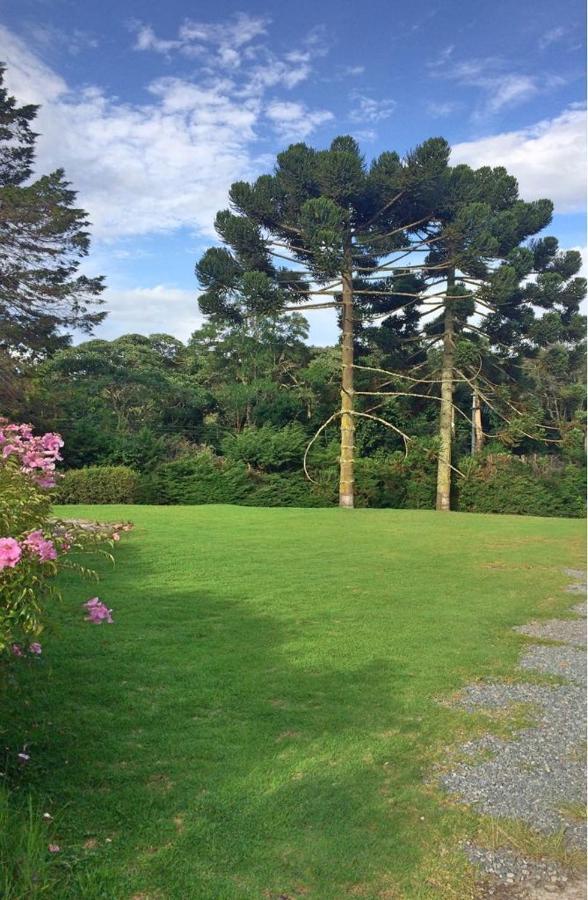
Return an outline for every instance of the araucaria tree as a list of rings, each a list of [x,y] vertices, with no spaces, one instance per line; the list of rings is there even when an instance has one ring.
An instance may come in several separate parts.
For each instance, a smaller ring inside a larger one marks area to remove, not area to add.
[[[408,299],[417,301],[424,286],[415,266],[405,264],[407,257],[429,247],[418,231],[428,222],[441,188],[439,181],[447,167],[449,147],[442,139],[430,139],[402,159],[394,152],[384,153],[367,166],[353,137],[336,137],[328,150],[319,151],[302,144],[294,144],[278,156],[274,174],[261,176],[252,184],[237,181],[230,189],[231,210],[219,211],[215,225],[224,246],[209,248],[195,267],[203,292],[198,300],[202,311],[219,323],[242,322],[252,317],[275,316],[286,310],[336,307],[340,318],[342,363],[340,407],[330,419],[340,418],[341,445],[340,456],[339,501],[341,507],[354,506],[354,434],[356,417],[375,418],[357,407],[354,396],[354,334],[363,322],[405,307]]]
[[[60,169],[32,181],[36,135],[31,128],[39,108],[33,105],[18,106],[16,100],[9,96],[3,84],[4,67],[0,66],[0,362],[8,372],[18,358],[41,357],[68,343],[67,330],[74,328],[88,332],[105,317],[105,313],[96,309],[104,286],[102,277],[88,277],[78,273],[80,262],[88,252],[89,242],[87,214],[75,206],[75,195]]]
[[[467,341],[477,343],[477,337],[486,335],[484,319],[490,311],[495,322],[514,316],[528,326],[530,292],[518,292],[521,277],[527,277],[535,270],[533,253],[520,244],[543,229],[551,220],[552,204],[547,200],[524,202],[519,198],[517,181],[502,167],[473,170],[465,165],[448,167],[439,183],[441,191],[435,200],[430,222],[422,233],[430,242],[431,249],[425,261],[423,279],[437,290],[440,280],[445,283],[438,302],[439,316],[425,325],[425,334],[442,343],[437,496],[437,509],[445,511],[451,508],[452,445],[455,382],[467,378],[460,369],[459,350],[463,359],[472,350],[474,361],[478,355],[475,346],[468,348]],[[473,416],[477,419],[479,403],[474,383]]]

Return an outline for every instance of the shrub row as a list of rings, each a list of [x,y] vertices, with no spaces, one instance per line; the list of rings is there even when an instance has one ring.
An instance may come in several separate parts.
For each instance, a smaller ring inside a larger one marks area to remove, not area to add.
[[[551,458],[538,458],[528,461],[505,454],[491,454],[479,460],[465,460],[461,467],[466,477],[459,482],[458,508],[463,511],[493,513],[504,513],[540,516],[583,517],[586,513],[586,468],[572,465],[553,465]]]
[[[265,472],[254,469],[241,460],[218,457],[209,450],[160,464],[152,473],[140,475],[127,467],[94,467],[68,471],[58,485],[56,501],[62,503],[132,503],[194,505],[220,503],[260,506],[316,507],[335,505],[337,492],[337,471],[334,465],[323,467],[317,475],[321,486],[310,483],[301,472]],[[586,470],[578,466],[554,464],[550,457],[525,460],[508,454],[489,454],[463,460],[458,465],[466,477],[457,481],[456,507],[463,511],[547,516],[580,517],[585,516]],[[436,487],[436,463],[434,450],[419,444],[406,457],[401,452],[358,460],[356,475],[357,505],[366,507],[403,508],[434,508]]]

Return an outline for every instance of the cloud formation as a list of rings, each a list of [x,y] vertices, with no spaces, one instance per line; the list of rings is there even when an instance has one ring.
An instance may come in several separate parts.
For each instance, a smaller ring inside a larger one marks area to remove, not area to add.
[[[7,29],[0,27],[0,57],[7,62],[6,86],[21,101],[42,104],[36,124],[40,136],[37,146],[38,172],[45,172],[62,166],[79,194],[80,205],[89,211],[93,236],[102,241],[184,228],[210,235],[215,212],[227,204],[227,189],[234,180],[255,177],[261,164],[256,145],[267,125],[282,138],[300,140],[333,117],[327,110],[315,110],[275,95],[280,90],[290,90],[309,75],[311,58],[325,50],[313,34],[304,45],[280,58],[259,46],[251,60],[246,56],[253,40],[264,32],[261,20],[237,18],[226,26],[184,22],[179,37],[190,46],[212,46],[218,65],[233,67],[226,54],[231,48],[240,54],[238,78],[209,73],[206,67],[197,81],[168,76],[153,80],[147,87],[152,102],[128,103],[106,95],[98,86],[73,90]],[[137,33],[137,41],[161,54],[168,51],[146,26]]]
[[[288,140],[304,140],[315,128],[324,123],[333,120],[334,116],[331,112],[324,110],[309,111],[304,104],[285,101],[275,101],[270,103],[266,111],[266,115],[272,122],[278,134]]]
[[[351,95],[351,99],[354,105],[349,117],[352,121],[360,124],[367,123],[376,123],[384,120],[390,117],[396,108],[397,104],[395,100],[389,99],[382,99],[378,100],[355,91]]]
[[[151,287],[138,287],[130,289],[107,289],[104,295],[105,303],[104,309],[108,311],[107,317],[96,333],[96,337],[107,340],[129,333],[140,333],[145,334],[165,332],[173,335],[183,341],[187,340],[194,330],[202,326],[204,319],[198,308],[197,300],[198,292],[160,284]],[[88,340],[88,336],[82,336],[81,340]]]
[[[571,107],[556,118],[541,121],[529,127],[457,144],[452,149],[451,158],[453,163],[466,163],[476,167],[486,165],[503,166],[518,179],[521,196],[528,201],[545,197],[553,199],[557,213],[577,212],[585,209],[586,109]]]
[[[538,95],[554,89],[566,83],[562,78],[543,71],[539,76],[508,70],[505,62],[502,58],[494,56],[454,60],[455,45],[449,45],[440,52],[436,59],[429,63],[427,67],[431,75],[437,79],[446,79],[462,86],[479,89],[480,97],[473,112],[473,119],[483,119],[496,114],[503,110],[520,105]]]

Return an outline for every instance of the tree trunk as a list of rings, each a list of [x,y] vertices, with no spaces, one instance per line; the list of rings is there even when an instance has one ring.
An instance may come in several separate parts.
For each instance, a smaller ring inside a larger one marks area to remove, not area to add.
[[[483,448],[484,442],[480,399],[478,391],[475,387],[472,396],[472,455],[480,453]]]
[[[353,394],[354,373],[353,366],[353,296],[351,243],[347,242],[344,253],[344,266],[342,274],[342,379],[341,402],[341,442],[339,496],[339,507],[354,508],[354,439]]]
[[[449,511],[451,507],[450,497],[451,487],[452,430],[453,414],[453,381],[455,357],[455,343],[453,301],[446,298],[445,303],[443,345],[442,372],[439,435],[440,440],[438,460],[436,509],[440,511]],[[455,274],[453,270],[449,270],[447,281],[447,292],[455,284]]]

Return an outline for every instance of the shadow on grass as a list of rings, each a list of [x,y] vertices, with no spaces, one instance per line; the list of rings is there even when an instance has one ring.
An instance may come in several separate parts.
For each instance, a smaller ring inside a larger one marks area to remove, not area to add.
[[[115,627],[80,625],[79,582],[66,579],[66,600],[55,634],[46,641],[43,683],[32,666],[21,673],[5,707],[4,742],[14,754],[26,743],[32,759],[22,784],[47,799],[57,819],[63,853],[63,896],[130,897],[137,891],[147,896],[221,898],[298,896],[339,897],[358,885],[384,884],[408,877],[420,860],[426,837],[421,817],[431,812],[431,801],[419,789],[425,728],[435,727],[415,713],[410,674],[402,663],[374,658],[359,668],[349,668],[344,658],[316,658],[312,666],[297,659],[288,648],[296,637],[294,624],[279,622],[240,599],[194,591],[149,588],[149,574],[132,546],[126,546],[116,567]],[[139,566],[143,587],[136,590]]]

